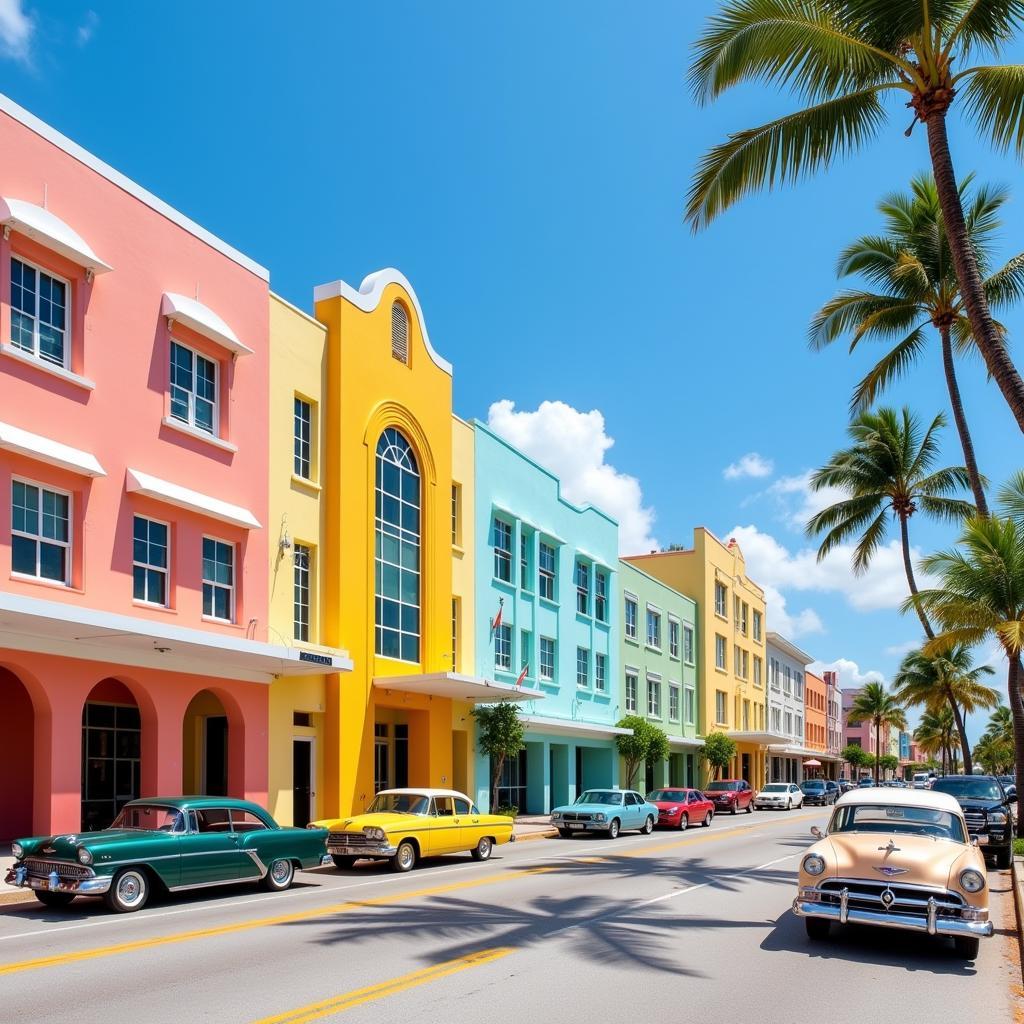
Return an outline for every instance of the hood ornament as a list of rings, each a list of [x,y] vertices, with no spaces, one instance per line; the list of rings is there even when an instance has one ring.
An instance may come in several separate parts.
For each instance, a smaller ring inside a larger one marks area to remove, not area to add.
[[[876,848],[880,851],[884,851],[886,856],[894,852],[899,852],[900,848],[896,846],[894,840],[891,838],[886,846]]]
[[[887,877],[892,877],[906,873],[910,869],[885,865],[883,866],[875,866],[874,869],[875,870]]]

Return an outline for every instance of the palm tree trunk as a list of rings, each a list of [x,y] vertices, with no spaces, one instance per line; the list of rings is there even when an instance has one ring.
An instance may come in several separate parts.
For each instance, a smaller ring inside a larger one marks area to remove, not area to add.
[[[962,711],[951,691],[947,688],[947,698],[953,713],[959,739],[959,743],[963,757],[964,770],[965,774],[972,774],[973,766],[970,748],[966,733],[965,723]]]
[[[916,598],[918,593],[910,552],[908,520],[906,515],[900,514],[901,545],[905,570],[911,595]],[[915,609],[920,620],[926,636],[930,639],[934,639],[934,633],[922,607],[915,603]]]
[[[963,407],[958,382],[956,376],[949,325],[944,325],[939,328],[941,337],[944,372],[953,415],[960,441],[974,499],[979,515],[987,517],[989,513],[985,493],[976,460],[974,448]]]
[[[880,747],[880,720],[875,720],[875,749],[874,772],[874,780],[876,787],[879,782],[879,769]]]
[[[1024,433],[1024,382],[1016,369],[998,335],[988,305],[975,255],[969,241],[948,142],[945,113],[940,111],[930,116],[926,123],[930,153],[940,202],[955,269],[975,340],[990,373],[996,382],[1020,428]]]
[[[1024,698],[1019,690],[1024,679],[1024,672],[1019,654],[1009,654],[1008,693],[1012,715],[1015,758],[1016,758],[1015,773],[1017,790],[1018,794],[1024,793],[1024,740]],[[1017,827],[1017,838],[1024,838],[1024,815],[1020,814],[1018,804]]]

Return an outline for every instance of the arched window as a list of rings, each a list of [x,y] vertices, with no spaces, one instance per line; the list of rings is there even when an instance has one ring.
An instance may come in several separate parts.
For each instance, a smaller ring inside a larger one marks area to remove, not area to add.
[[[378,655],[409,662],[420,661],[420,592],[421,481],[414,452],[405,437],[392,427],[381,435],[376,449],[375,574],[375,648]]]
[[[391,326],[392,354],[394,358],[404,363],[408,364],[408,314],[402,302],[394,301],[391,310]]]

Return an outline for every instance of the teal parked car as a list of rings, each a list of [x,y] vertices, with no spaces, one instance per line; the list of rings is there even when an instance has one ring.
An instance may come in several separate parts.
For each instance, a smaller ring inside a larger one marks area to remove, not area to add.
[[[170,892],[234,883],[257,882],[270,891],[283,891],[291,887],[296,870],[328,863],[325,829],[282,827],[260,805],[237,799],[207,796],[139,799],[125,805],[107,830],[23,839],[11,844],[15,862],[5,879],[8,884],[31,889],[39,901],[49,907],[66,907],[78,896],[102,896],[111,910],[129,913],[143,908],[155,887]]]
[[[658,819],[658,807],[639,793],[631,790],[601,789],[584,790],[573,804],[554,808],[551,815],[552,823],[564,839],[578,832],[602,832],[613,840],[624,830],[638,830],[646,834],[651,834]]]

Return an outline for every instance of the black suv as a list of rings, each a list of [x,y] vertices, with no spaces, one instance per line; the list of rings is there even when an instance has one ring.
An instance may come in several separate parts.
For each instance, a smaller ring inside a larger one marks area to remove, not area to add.
[[[950,794],[960,803],[971,837],[988,836],[988,845],[982,848],[985,854],[994,858],[997,866],[1002,869],[1010,867],[1012,859],[1013,818],[1012,805],[1017,799],[1015,795],[1008,795],[997,778],[983,775],[953,775],[937,778],[932,787],[933,791]]]
[[[817,804],[822,805],[827,805],[833,802],[833,796],[826,784],[823,780],[812,779],[801,782],[800,787],[804,795],[804,804],[807,805]]]

